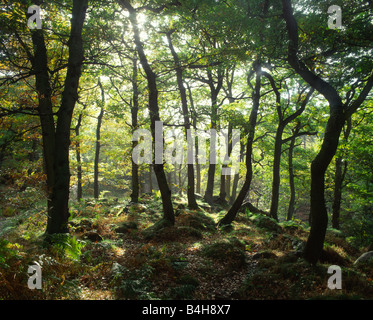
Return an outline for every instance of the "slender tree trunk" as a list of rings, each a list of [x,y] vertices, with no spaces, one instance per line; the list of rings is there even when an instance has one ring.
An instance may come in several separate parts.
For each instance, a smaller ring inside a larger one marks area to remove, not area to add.
[[[144,166],[140,166],[139,169],[140,173],[139,171],[139,195],[141,195],[145,193],[146,193],[145,186],[145,181]]]
[[[289,221],[293,219],[295,207],[295,188],[294,177],[293,156],[293,152],[294,152],[296,136],[300,129],[300,127],[298,123],[293,133],[292,138],[291,137],[288,153],[288,165],[289,179],[290,193],[290,197],[288,209],[287,214],[287,220]]]
[[[225,175],[221,174],[220,186],[219,201],[221,203],[226,203],[226,198],[228,197],[229,199],[230,187],[230,175]],[[227,153],[226,153],[224,161],[228,161],[229,157],[231,156],[232,148],[232,127],[230,123],[228,123],[228,134],[226,143],[227,145]],[[228,168],[228,164],[222,164],[222,171]]]
[[[174,62],[176,66],[176,70],[177,82],[180,95],[183,115],[184,121],[184,126],[186,141],[188,138],[188,131],[190,131],[190,122],[186,91],[183,81],[183,74],[182,67],[180,63],[179,58],[176,52],[172,43],[170,31],[167,36],[169,47],[173,57]],[[188,178],[187,191],[188,207],[191,209],[197,209],[198,207],[195,196],[194,177],[193,153],[194,151],[192,147],[188,145],[187,148],[187,176]],[[179,190],[181,190],[181,186],[179,184]]]
[[[280,178],[280,166],[281,162],[282,144],[282,136],[284,128],[280,123],[277,128],[275,139],[274,157],[273,166],[272,194],[270,212],[270,216],[278,221],[278,208],[279,200]]]
[[[100,79],[98,83],[101,91],[101,101],[97,104],[99,104],[100,110],[97,121],[96,134],[96,146],[95,150],[94,167],[94,198],[97,199],[99,198],[99,164],[100,160],[101,138],[101,130],[102,122],[105,110],[104,109],[105,101],[104,90],[100,81]]]
[[[83,195],[82,186],[82,165],[80,147],[80,142],[78,141],[76,145],[76,150],[77,168],[77,199],[78,201],[82,200],[82,193]]]
[[[182,194],[183,187],[182,174],[182,164],[179,165],[178,177],[179,193],[181,197]]]
[[[336,229],[340,228],[339,220],[340,216],[340,212],[342,196],[342,191],[344,178],[347,170],[347,162],[343,160],[342,156],[338,156],[335,160],[335,166],[334,187],[334,191],[332,209],[332,227]],[[348,118],[346,122],[347,124],[346,129],[344,133],[344,140],[346,144],[352,127],[351,118]]]
[[[208,71],[208,83],[210,88],[211,100],[211,128],[216,130],[217,120],[218,115],[217,114],[218,108],[217,103],[218,95],[222,87],[223,81],[223,73],[219,72],[217,84],[215,88],[211,71]],[[215,163],[211,163],[211,158],[210,160],[208,171],[208,177],[206,189],[204,198],[207,203],[212,204],[213,202],[214,183],[215,171],[216,167]],[[210,141],[210,155],[215,152],[216,155],[216,149],[217,143],[213,141],[214,139],[211,134],[212,139]]]
[[[195,151],[194,155],[195,157],[196,177],[196,193],[200,194],[201,192],[201,165],[198,160],[198,134],[197,136],[196,134],[194,143],[195,142],[194,147],[195,145]],[[187,83],[187,86],[189,98],[191,109],[191,113],[192,125],[195,131],[196,133],[197,131],[197,118],[196,111],[195,111],[193,98],[190,86]]]
[[[78,117],[78,119],[77,123],[75,127],[75,134],[77,138],[76,145],[76,149],[77,169],[77,199],[79,202],[82,198],[82,171],[81,150],[81,143],[79,135],[80,135],[80,129],[82,121],[83,113],[81,112]],[[83,111],[86,108],[84,107]]]
[[[242,188],[233,204],[225,216],[219,221],[218,225],[224,225],[231,224],[235,218],[250,188],[251,183],[252,179],[252,163],[251,159],[253,147],[253,143],[255,134],[255,130],[259,105],[260,98],[261,78],[261,69],[260,65],[257,61],[253,63],[254,69],[256,73],[256,81],[255,88],[253,94],[253,104],[250,116],[249,121],[248,139],[246,147],[246,171],[247,169],[245,180]]]
[[[320,150],[316,157],[312,162],[311,167],[311,228],[304,252],[304,256],[307,261],[313,264],[317,262],[322,252],[328,221],[324,192],[325,186],[325,173],[329,165],[337,150],[339,139],[345,120],[351,116],[363,102],[371,89],[373,85],[373,75],[370,76],[364,88],[359,95],[349,106],[345,106],[337,91],[327,82],[323,80],[308,69],[306,65],[298,59],[298,26],[293,14],[291,0],[282,0],[283,14],[288,32],[289,37],[288,58],[288,62],[299,75],[315,89],[325,97],[329,104],[330,112],[325,131],[323,142]]]
[[[326,128],[322,145],[320,150],[316,157],[311,164],[311,210],[310,214],[311,224],[311,228],[304,252],[304,256],[307,261],[313,264],[317,262],[322,252],[328,221],[327,211],[325,203],[324,191],[325,187],[325,173],[329,165],[337,150],[340,135],[345,121],[354,113],[367,97],[373,85],[373,73],[368,79],[365,86],[357,98],[349,105],[344,105],[341,98],[336,90],[327,82],[323,80],[312,72],[307,67],[298,57],[298,26],[293,14],[291,0],[282,0],[283,14],[288,32],[289,37],[288,58],[288,62],[299,75],[315,89],[325,97],[329,104],[330,113]]]
[[[228,157],[230,157],[232,153],[233,146],[232,145],[232,131],[233,129],[231,124],[229,121],[228,126]],[[229,200],[231,191],[231,175],[226,175],[225,180],[225,190],[227,199]]]
[[[264,75],[270,82],[271,86],[275,93],[276,97],[276,108],[278,116],[278,126],[276,131],[275,142],[274,154],[273,169],[272,194],[270,210],[270,216],[276,220],[278,220],[279,191],[280,187],[280,167],[281,163],[282,147],[283,143],[282,136],[285,128],[291,121],[295,120],[298,116],[302,114],[310,98],[315,89],[311,88],[302,102],[300,107],[296,111],[284,119],[284,113],[281,107],[281,95],[278,89],[272,76],[264,71]],[[300,102],[301,95],[300,94],[298,102]]]
[[[151,130],[154,145],[156,142],[156,138],[155,125],[158,120],[160,122],[158,100],[158,93],[156,80],[156,76],[149,64],[146,55],[145,56],[143,45],[140,38],[140,32],[137,24],[136,11],[128,1],[120,0],[119,4],[129,11],[129,17],[134,35],[134,40],[141,64],[146,74],[148,84],[149,96],[148,105],[151,123]],[[173,225],[175,221],[174,212],[171,197],[171,192],[168,185],[163,163],[158,163],[155,160],[154,169],[161,195],[163,207],[163,216],[164,220]]]
[[[153,190],[152,175],[152,164],[149,164],[149,193],[152,194]]]
[[[131,115],[132,123],[132,130],[136,130],[138,126],[138,112],[139,108],[138,99],[138,88],[137,79],[138,75],[137,64],[137,59],[133,57],[132,64],[133,62],[132,83],[132,87],[133,91],[132,96]],[[139,168],[137,163],[131,158],[131,174],[132,172],[131,178],[132,186],[131,201],[134,203],[138,203],[139,199]],[[132,141],[132,151],[137,145],[139,141]]]
[[[215,168],[215,163],[211,163],[211,158],[210,161],[208,169],[208,173],[206,189],[204,198],[207,203],[212,204],[213,202],[214,182],[215,172],[216,166]],[[217,96],[215,96],[212,92],[212,99],[211,97],[212,102],[211,113],[211,129],[216,129],[216,123],[217,111],[216,100]],[[216,152],[216,137],[212,135],[211,134],[210,145],[210,155]]]
[[[304,253],[306,260],[311,263],[315,263],[317,262],[322,251],[324,241],[328,222],[327,209],[326,209],[324,192],[325,188],[325,173],[338,147],[339,136],[341,132],[344,121],[343,113],[339,110],[343,106],[339,106],[336,111],[332,113],[327,124],[326,131],[321,149],[319,153],[314,160],[311,165],[311,229]]]
[[[233,204],[236,198],[237,190],[239,179],[239,172],[236,172],[234,176],[232,188],[232,193],[230,199],[230,204]],[[244,155],[245,147],[243,143],[240,143],[240,162],[243,162],[244,158]]]
[[[342,195],[342,185],[343,181],[342,176],[342,158],[338,156],[335,160],[335,166],[334,187],[334,191],[332,209],[332,227],[339,230],[340,203],[341,205]]]
[[[201,194],[201,164],[198,163],[198,137],[196,137],[195,144],[195,153],[196,171],[196,192],[199,194]]]

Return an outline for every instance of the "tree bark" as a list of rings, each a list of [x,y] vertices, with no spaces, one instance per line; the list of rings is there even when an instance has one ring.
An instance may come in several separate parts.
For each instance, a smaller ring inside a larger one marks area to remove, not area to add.
[[[234,176],[232,188],[232,192],[230,198],[230,204],[233,204],[236,198],[237,190],[239,179],[239,172],[236,172]],[[243,143],[240,143],[240,162],[243,162],[244,156],[245,147]]]
[[[343,181],[342,176],[342,158],[338,156],[335,160],[335,165],[334,188],[333,200],[332,209],[332,227],[336,229],[339,229],[339,225],[340,207],[342,196],[342,185]]]
[[[231,224],[235,218],[250,188],[253,173],[252,168],[252,163],[251,159],[253,147],[253,143],[254,139],[260,98],[261,78],[261,68],[259,63],[256,60],[253,65],[256,75],[256,79],[255,88],[253,94],[253,104],[249,119],[248,130],[248,139],[246,147],[246,175],[244,183],[242,188],[233,204],[227,213],[218,223],[218,225],[224,225]]]
[[[295,186],[294,177],[293,156],[293,152],[294,152],[296,136],[300,129],[300,126],[298,122],[293,132],[293,134],[291,138],[288,153],[288,167],[289,177],[290,197],[289,204],[287,214],[287,220],[289,221],[293,219],[295,207]]]
[[[153,192],[152,174],[152,164],[149,164],[149,179],[148,177],[149,181],[149,193],[152,194]]]
[[[105,96],[103,87],[99,79],[98,84],[99,85],[101,92],[101,101],[97,104],[99,104],[100,110],[97,121],[96,134],[96,146],[95,150],[94,167],[94,198],[97,199],[99,198],[99,164],[100,160],[101,138],[101,130],[102,122],[105,110],[104,106],[105,102]]]
[[[156,80],[156,76],[149,64],[140,38],[140,32],[137,23],[136,11],[128,1],[124,0],[119,0],[119,4],[128,10],[134,36],[134,40],[139,57],[140,62],[146,74],[148,85],[149,94],[148,105],[151,123],[151,130],[154,145],[156,141],[155,130],[155,125],[156,121],[160,121],[158,101],[158,93]],[[161,194],[163,209],[163,218],[169,223],[173,225],[175,221],[174,212],[171,197],[171,192],[168,185],[163,163],[158,163],[155,160],[153,167]]]
[[[323,80],[311,72],[297,57],[298,45],[298,28],[297,23],[294,17],[290,0],[282,0],[283,8],[283,12],[286,23],[290,41],[289,46],[288,61],[295,71],[307,82],[314,88],[320,92],[328,100],[330,108],[330,115],[328,120],[323,142],[320,150],[316,158],[312,161],[311,168],[311,230],[305,247],[304,256],[307,261],[313,264],[317,262],[321,254],[325,237],[328,221],[327,211],[325,203],[324,191],[325,187],[324,179],[326,170],[336,151],[338,144],[339,137],[344,121],[343,104],[336,90]]]
[[[284,113],[281,106],[281,96],[279,91],[272,76],[264,71],[264,76],[267,77],[276,96],[276,107],[278,118],[278,124],[275,137],[275,144],[274,153],[273,168],[272,193],[270,211],[271,217],[278,221],[278,212],[280,184],[280,167],[281,163],[282,147],[283,143],[282,137],[285,127],[291,122],[301,115],[305,109],[306,105],[314,91],[313,87],[308,93],[305,98],[302,102],[300,107],[292,114],[285,118]],[[300,102],[301,96],[300,94],[299,97],[298,102]]]
[[[77,138],[76,145],[76,149],[77,169],[77,199],[79,202],[82,198],[82,171],[81,150],[81,144],[79,134],[80,136],[80,128],[82,123],[83,113],[84,110],[86,106],[85,105],[81,113],[79,114],[77,123],[75,127],[75,134]]]
[[[196,193],[200,194],[201,192],[201,166],[198,160],[198,135],[196,135],[194,143],[195,149],[194,155],[195,157],[196,179],[196,185],[195,187]],[[195,111],[193,98],[190,86],[187,84],[188,93],[191,109],[191,113],[192,125],[195,131],[196,133],[197,131],[197,118],[196,111]]]
[[[343,160],[342,154],[335,159],[335,168],[334,185],[334,189],[332,209],[332,227],[336,229],[340,228],[339,220],[340,216],[340,212],[342,197],[342,191],[344,178],[347,170],[347,162]],[[352,124],[351,122],[351,118],[347,118],[347,125],[346,129],[344,133],[344,138],[345,142],[347,142],[351,129]]]
[[[275,140],[274,157],[273,166],[273,170],[272,175],[273,173],[272,188],[272,194],[270,212],[270,216],[276,220],[278,220],[278,212],[280,181],[280,169],[282,149],[282,136],[284,128],[283,124],[279,124],[276,131]]]
[[[137,79],[138,75],[137,62],[137,58],[133,58],[132,63],[132,87],[133,91],[132,95],[131,114],[132,126],[132,130],[136,130],[138,126],[138,112],[139,108],[138,97],[139,97],[138,92],[138,86]],[[130,196],[133,203],[139,203],[139,171],[138,164],[131,158],[131,174],[132,192]],[[132,141],[132,151],[137,145],[139,141]],[[148,169],[151,170],[151,168]]]
[[[190,131],[190,122],[186,91],[183,81],[183,72],[178,55],[177,54],[172,43],[171,32],[168,32],[167,35],[168,43],[175,65],[177,80],[178,87],[180,95],[184,122],[185,138],[188,139],[188,131]],[[194,152],[193,147],[187,145],[187,176],[188,180],[187,187],[187,191],[188,207],[191,209],[197,209],[198,207],[195,196],[194,176],[193,153]],[[179,185],[180,191],[182,187]]]
[[[69,214],[68,206],[69,196],[69,186],[70,180],[69,159],[70,131],[73,112],[78,96],[78,88],[81,71],[81,67],[84,57],[82,35],[82,31],[86,12],[88,5],[88,0],[74,0],[72,12],[70,37],[68,42],[69,54],[67,72],[64,85],[64,90],[62,94],[62,101],[58,113],[57,124],[55,138],[55,148],[54,152],[55,156],[54,167],[54,182],[51,201],[52,207],[49,213],[47,223],[47,234],[64,233],[68,232],[67,225]]]
[[[227,196],[229,199],[230,193],[230,175],[225,175],[221,174],[220,186],[219,201],[222,204],[227,202],[226,200]],[[231,156],[232,148],[232,127],[230,123],[228,123],[228,134],[226,144],[227,142],[227,153],[225,157],[224,161],[228,161],[229,157]],[[228,165],[224,164],[222,164],[222,171],[227,168],[228,168]]]
[[[325,173],[329,165],[337,150],[340,135],[345,121],[363,102],[371,89],[373,85],[373,73],[369,78],[364,88],[355,101],[348,106],[344,106],[341,98],[338,93],[331,85],[309,70],[303,62],[299,60],[297,55],[298,49],[298,26],[293,14],[291,0],[282,0],[283,14],[287,28],[289,37],[288,62],[301,77],[315,89],[325,97],[329,104],[330,113],[326,128],[322,145],[320,150],[316,157],[312,162],[311,167],[311,230],[305,247],[304,256],[307,261],[314,264],[318,261],[322,251],[328,222],[327,209],[326,209],[324,193],[325,185]]]
[[[48,64],[47,51],[44,37],[43,30],[36,30],[32,32],[32,39],[34,51],[34,55],[31,59],[33,69],[35,73],[35,78],[36,90],[38,94],[38,112],[40,120],[42,133],[43,160],[47,183],[47,211],[49,216],[52,208],[52,194],[55,178],[54,166],[55,156],[54,152],[55,148],[55,124],[53,116],[53,106],[51,98],[52,90],[50,84],[50,80],[48,70]]]
[[[216,87],[215,87],[211,71],[208,69],[208,84],[210,88],[211,108],[211,129],[216,129],[217,121],[218,113],[217,115],[218,108],[217,103],[218,95],[222,87],[223,81],[223,75],[219,69],[218,74],[218,81]],[[211,158],[210,160],[208,171],[208,177],[205,194],[204,199],[207,203],[212,204],[213,202],[214,183],[216,164],[211,162]],[[213,151],[216,155],[216,139],[215,143],[211,143],[213,139],[213,137],[210,141],[210,156]],[[215,147],[215,150],[211,149]]]

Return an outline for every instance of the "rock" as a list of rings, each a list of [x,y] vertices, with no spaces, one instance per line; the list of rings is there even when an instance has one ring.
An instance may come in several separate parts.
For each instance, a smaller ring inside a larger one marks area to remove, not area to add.
[[[360,256],[354,263],[354,265],[363,264],[371,262],[373,262],[373,251],[368,251]]]
[[[199,200],[203,200],[204,197],[200,194],[199,193],[195,193],[195,198]]]
[[[139,213],[146,212],[148,208],[147,207],[146,205],[138,203],[139,204],[135,204],[132,208],[134,208],[132,209]]]
[[[83,238],[85,238],[93,242],[99,242],[103,240],[102,236],[100,235],[95,231],[89,231],[83,234]]]
[[[302,240],[296,238],[292,240],[292,246],[295,251],[295,252],[300,253],[302,253],[304,250],[306,246],[306,242]]]
[[[111,269],[110,274],[113,277],[118,276],[122,274],[122,271],[124,267],[120,264],[116,262],[114,262]]]

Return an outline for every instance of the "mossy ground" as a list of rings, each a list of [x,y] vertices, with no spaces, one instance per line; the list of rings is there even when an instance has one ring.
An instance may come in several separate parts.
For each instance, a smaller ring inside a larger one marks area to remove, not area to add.
[[[298,254],[308,235],[308,230],[295,223],[279,224],[265,217],[257,215],[241,214],[229,229],[216,229],[215,225],[225,211],[220,208],[211,208],[206,205],[200,210],[188,210],[184,198],[175,198],[176,222],[174,226],[159,224],[162,217],[160,201],[146,195],[138,205],[115,199],[104,201],[85,200],[71,205],[70,234],[56,240],[53,246],[44,246],[43,239],[46,221],[46,215],[41,204],[20,211],[9,218],[3,219],[0,248],[0,299],[193,299],[197,300],[212,299],[373,299],[372,266],[354,266],[353,262],[362,252],[348,243],[341,234],[328,231],[323,261],[315,266],[308,265]],[[27,286],[27,268],[37,260],[42,267],[43,290],[30,290]],[[326,269],[333,264],[342,266],[342,290],[328,290],[327,283],[329,276]]]

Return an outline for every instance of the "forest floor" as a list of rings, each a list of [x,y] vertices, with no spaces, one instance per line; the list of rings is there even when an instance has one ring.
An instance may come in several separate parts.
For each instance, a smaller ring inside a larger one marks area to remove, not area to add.
[[[200,201],[201,210],[188,210],[184,198],[174,197],[176,223],[173,227],[155,228],[161,217],[161,201],[155,196],[144,196],[138,205],[116,199],[96,201],[88,200],[71,204],[70,234],[55,237],[53,246],[44,246],[43,235],[46,224],[45,207],[36,205],[28,210],[7,213],[8,217],[0,222],[0,300],[15,299],[75,299],[80,300],[103,299],[191,299],[195,300],[228,299],[373,299],[373,265],[354,265],[353,263],[364,251],[351,246],[339,232],[328,230],[322,261],[315,266],[308,265],[299,255],[308,235],[308,230],[295,222],[287,223],[278,223],[266,216],[247,213],[241,213],[230,228],[216,229],[215,224],[227,210],[221,207],[211,207]],[[27,268],[36,262],[42,267],[42,290],[29,290]],[[342,289],[332,290],[328,288],[328,268],[331,264],[342,267]]]

